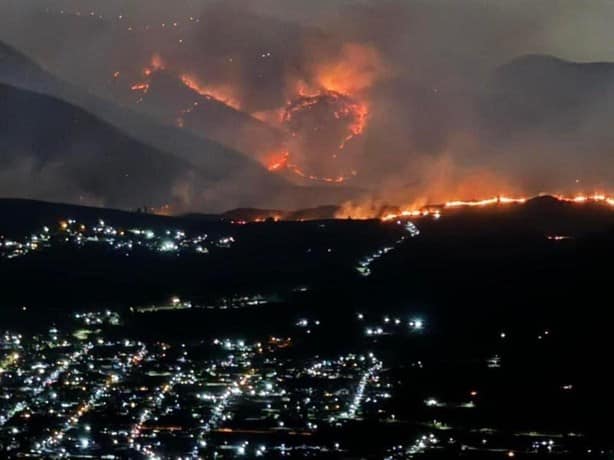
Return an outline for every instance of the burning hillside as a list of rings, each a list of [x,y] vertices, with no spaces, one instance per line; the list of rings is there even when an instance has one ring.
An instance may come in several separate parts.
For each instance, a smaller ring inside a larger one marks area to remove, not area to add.
[[[278,88],[279,97],[267,102],[265,107],[253,102],[251,95],[255,90],[231,77],[223,81],[205,77],[210,73],[208,68],[196,69],[172,55],[168,60],[156,52],[139,73],[139,80],[130,82],[134,102],[143,110],[172,121],[181,128],[185,128],[251,155],[270,171],[300,180],[339,183],[357,175],[356,159],[361,155],[361,144],[358,140],[367,128],[369,119],[369,89],[385,68],[376,50],[369,46],[352,43],[341,46],[337,54],[322,56],[308,55],[300,71],[293,70],[286,73],[284,86]],[[114,79],[121,74],[116,72]]]
[[[447,201],[441,204],[428,205],[418,209],[410,209],[400,210],[393,212],[384,213],[379,216],[382,220],[387,221],[411,217],[425,217],[432,216],[438,219],[443,214],[457,209],[478,208],[490,208],[496,206],[521,205],[538,197],[520,197],[497,196],[482,199],[462,200],[455,200]],[[560,203],[583,204],[592,204],[603,205],[614,209],[614,196],[610,196],[602,194],[584,195],[580,194],[575,196],[553,195],[540,195],[539,197],[548,197]]]
[[[200,95],[208,99],[212,99],[222,103],[236,110],[240,110],[241,108],[240,103],[237,98],[233,93],[233,89],[229,85],[207,86],[202,85],[195,77],[185,74],[180,77],[183,84]]]
[[[367,116],[366,106],[338,92],[322,90],[312,95],[300,95],[288,104],[281,118],[281,123],[288,135],[287,148],[279,154],[273,154],[263,160],[269,170],[274,172],[286,170],[306,179],[327,182],[341,182],[357,173],[351,168],[352,162],[342,151],[353,138],[362,134],[366,124]]]
[[[183,129],[186,138],[201,137],[241,153],[262,164],[274,181],[291,181],[294,192],[284,194],[284,204],[289,208],[335,203],[347,198],[344,215],[375,216],[386,203],[398,203],[410,211],[457,197],[531,196],[543,191],[612,190],[614,174],[608,164],[614,141],[608,120],[612,120],[614,64],[588,62],[597,56],[573,56],[582,64],[533,53],[561,54],[559,50],[515,40],[523,26],[510,11],[489,11],[488,20],[467,27],[466,14],[450,4],[444,10],[430,2],[363,2],[350,8],[332,1],[318,8],[289,6],[285,1],[265,12],[250,1],[193,3],[188,14],[177,5],[148,12],[116,6],[122,14],[83,14],[85,10],[51,8],[48,13],[31,18],[34,34],[18,33],[24,50],[36,57],[46,68],[104,98],[109,97],[159,122]],[[260,196],[264,207],[277,198],[248,182],[244,186]],[[68,59],[53,43],[79,43]],[[306,203],[298,195],[308,188],[317,189],[318,200]],[[186,206],[207,210],[210,202],[191,197]],[[174,153],[171,141],[162,149]]]

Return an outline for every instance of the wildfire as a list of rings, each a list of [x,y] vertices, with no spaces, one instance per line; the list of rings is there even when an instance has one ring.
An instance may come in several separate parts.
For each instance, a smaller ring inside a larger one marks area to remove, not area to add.
[[[289,156],[289,152],[286,151],[279,155],[274,155],[266,162],[266,166],[269,171],[277,171],[283,169],[287,167]]]
[[[364,133],[369,117],[368,90],[380,79],[390,72],[374,46],[357,43],[346,43],[336,53],[318,56],[315,64],[305,74],[289,83],[288,100],[285,110],[279,118],[279,112],[273,114],[290,134],[289,155],[292,162],[288,161],[284,169],[290,170],[296,175],[309,180],[332,183],[341,183],[357,173],[346,173],[349,168],[348,157],[342,162],[338,160],[339,151],[346,149],[351,141]],[[271,119],[272,113],[258,114],[260,119]],[[318,171],[314,169],[313,155],[317,155],[316,163]]]
[[[346,43],[337,55],[329,59],[322,59],[315,67],[315,80],[317,87],[347,95],[357,95],[367,90],[377,81],[389,73],[387,67],[382,60],[379,53],[375,47],[358,43]]]
[[[310,180],[331,183],[342,183],[351,175],[342,170],[347,168],[336,157],[350,140],[363,133],[366,125],[368,113],[366,104],[336,91],[321,89],[312,93],[299,88],[299,96],[288,103],[281,117],[281,124],[290,135],[291,139],[287,148],[285,167],[299,177]],[[270,170],[280,170],[280,167],[270,169],[272,162],[267,160],[265,163]],[[314,161],[318,166],[319,172],[313,169]]]
[[[603,202],[609,205],[614,206],[614,197],[607,196],[602,194],[596,194],[588,196],[584,195],[579,195],[572,197],[567,197],[558,195],[554,197],[561,201],[572,202],[576,203],[595,202]]]
[[[175,73],[184,85],[206,98],[212,100],[216,100],[224,104],[237,110],[241,110],[241,105],[234,89],[229,85],[204,85],[195,77],[191,75],[185,74],[178,75]],[[167,66],[159,54],[154,54],[151,59],[149,64],[143,68],[142,73],[145,78],[144,81],[140,81],[135,83],[131,86],[131,90],[145,94],[149,91],[152,77],[156,72],[166,70]]]
[[[242,109],[238,98],[235,96],[233,88],[229,85],[202,85],[195,77],[185,74],[179,76],[184,85],[208,99],[214,99],[223,103],[228,106],[238,110]]]
[[[166,67],[162,59],[159,54],[154,54],[150,61],[150,65],[143,69],[143,75],[147,77],[151,76],[155,72],[160,70],[164,70]]]
[[[323,102],[331,104],[334,108],[333,115],[336,120],[348,121],[347,129],[348,133],[339,146],[339,149],[343,149],[347,142],[353,138],[363,133],[366,126],[368,114],[368,109],[366,103],[360,102],[353,99],[347,95],[334,90],[319,90],[314,92],[308,91],[304,88],[299,88],[299,97],[293,101],[288,102],[287,107],[281,118],[282,123],[290,123],[296,114],[305,110],[311,110],[317,105]]]
[[[314,181],[330,183],[341,183],[347,180],[345,176],[328,177],[326,176],[319,176],[307,173],[297,165],[290,162],[290,155],[288,151],[284,151],[281,153],[273,154],[268,156],[264,161],[264,163],[267,169],[272,172],[278,172],[283,170],[287,170],[300,177]]]
[[[532,198],[526,197],[519,197],[498,196],[489,198],[476,200],[456,200],[448,201],[440,205],[411,210],[407,210],[397,213],[389,213],[380,218],[385,221],[396,219],[410,217],[431,216],[440,217],[443,210],[452,208],[473,207],[487,207],[497,205],[504,205],[523,204]],[[595,194],[593,195],[577,195],[573,196],[555,195],[548,195],[557,200],[563,202],[579,204],[590,203],[601,203],[609,206],[614,207],[614,196],[609,196],[601,194]]]
[[[173,215],[173,211],[171,205],[169,204],[163,204],[161,205],[153,208],[149,208],[149,212],[156,215],[166,216],[170,216]]]
[[[345,138],[338,148],[342,149],[345,147],[346,143],[353,139],[353,138],[362,134],[366,126],[368,112],[366,104],[355,103],[345,110],[354,114],[354,121],[350,124],[348,128],[350,132]],[[346,111],[343,116],[347,118],[348,114]]]
[[[314,181],[318,182],[335,183],[341,183],[345,182],[346,178],[345,176],[338,176],[334,177],[320,176],[305,173],[304,171],[297,166],[292,164],[288,164],[288,169],[292,171],[295,174],[301,177]]]
[[[129,88],[133,91],[138,92],[145,94],[149,91],[150,87],[149,77],[155,72],[161,70],[166,69],[161,57],[157,54],[154,54],[151,59],[149,65],[144,68],[142,72],[143,76],[145,76],[147,80],[135,83]],[[115,71],[114,78],[118,78],[120,73]]]
[[[464,201],[461,200],[445,202],[444,207],[448,208],[459,207],[467,207],[486,206],[496,204],[521,203],[519,204],[526,203],[527,198],[514,198],[503,196],[496,197],[480,200],[476,200]]]
[[[136,83],[131,86],[131,90],[144,93],[144,94],[148,92],[149,88],[149,83],[145,82],[138,82],[140,83]]]
[[[365,132],[369,118],[369,89],[380,79],[389,73],[375,46],[357,43],[347,43],[335,50],[318,50],[313,53],[313,60],[297,75],[287,75],[287,85],[284,89],[288,104],[249,113],[255,118],[285,132],[285,138],[280,144],[285,151],[260,160],[264,166],[271,172],[287,171],[303,179],[331,183],[340,183],[357,174],[352,169],[352,154],[360,145],[353,141]],[[143,77],[130,86],[132,91],[139,93],[137,103],[144,100],[144,95],[153,91],[153,77],[156,72],[164,70],[175,76],[188,88],[207,99],[218,101],[236,110],[245,110],[241,96],[243,89],[226,82],[212,82],[187,69],[174,67],[156,52],[141,72]],[[187,116],[195,107],[188,107],[175,114],[174,119],[178,127],[188,126]]]

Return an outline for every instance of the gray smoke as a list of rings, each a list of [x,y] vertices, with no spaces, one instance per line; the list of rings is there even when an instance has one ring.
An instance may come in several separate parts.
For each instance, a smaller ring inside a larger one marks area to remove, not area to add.
[[[263,0],[256,2],[245,0],[130,0],[8,0],[0,4],[0,39],[27,53],[53,73],[100,96],[128,106],[134,102],[128,83],[137,81],[155,53],[162,57],[167,69],[177,75],[188,73],[210,88],[229,88],[243,112],[273,118],[292,96],[297,82],[314,87],[321,83],[322,63],[340,63],[341,80],[348,81],[369,74],[352,95],[368,103],[369,115],[366,129],[344,153],[357,173],[349,185],[355,190],[354,203],[436,201],[454,194],[473,195],[496,192],[524,193],[608,190],[614,183],[614,176],[609,167],[614,140],[609,127],[614,112],[614,74],[610,65],[572,65],[546,56],[577,62],[614,61],[614,50],[609,46],[613,33],[608,19],[614,12],[614,3],[607,1],[546,0],[538,2],[526,0],[410,0]],[[201,198],[208,195],[193,179],[188,186],[178,180],[173,192],[185,197],[184,206],[198,210],[240,204],[240,195],[216,182],[212,201]],[[249,148],[251,136],[258,136],[252,128],[237,129],[236,144],[245,154],[259,159],[258,147]],[[233,123],[215,125],[217,141],[234,137]],[[345,54],[349,43],[375,54],[366,60]],[[56,171],[40,183],[49,188],[64,178]],[[264,205],[273,198],[267,188],[255,202]],[[285,197],[287,206],[323,203],[309,203]],[[257,195],[258,187],[244,182],[240,185]],[[226,203],[215,188],[234,198]],[[206,121],[200,135],[207,137]]]

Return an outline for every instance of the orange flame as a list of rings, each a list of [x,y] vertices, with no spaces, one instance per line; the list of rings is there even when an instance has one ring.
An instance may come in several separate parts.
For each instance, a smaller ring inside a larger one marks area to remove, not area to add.
[[[487,207],[497,205],[503,205],[524,204],[531,198],[527,197],[518,197],[499,196],[477,200],[456,200],[448,201],[443,204],[436,207],[408,210],[403,211],[399,213],[389,213],[380,218],[385,221],[406,217],[414,217],[435,215],[437,217],[441,216],[443,210],[451,208],[474,207]],[[547,195],[559,201],[576,204],[599,203],[614,207],[614,196],[609,196],[602,194],[595,194],[593,195],[577,195],[573,196],[555,195]]]
[[[234,93],[234,89],[229,85],[202,85],[195,77],[185,74],[179,76],[184,85],[206,98],[217,100],[237,110],[241,110],[241,105],[238,98]]]
[[[324,59],[315,65],[315,82],[321,88],[347,95],[356,95],[368,89],[378,80],[388,73],[387,68],[375,47],[358,43],[346,43],[341,49],[339,55],[331,59]]]
[[[214,99],[227,105],[240,111],[241,105],[238,98],[235,94],[234,89],[229,85],[204,85],[200,83],[196,77],[184,73],[180,78],[183,84],[207,99]],[[134,91],[140,91],[144,93],[148,92],[150,86],[150,82],[149,78],[157,71],[166,70],[166,65],[160,55],[155,53],[152,57],[148,66],[145,67],[142,72],[147,79],[146,81],[133,84],[130,88]]]
[[[149,83],[145,82],[140,82],[132,85],[131,88],[132,91],[137,91],[145,93],[147,93],[149,89]]]
[[[347,142],[348,142],[355,137],[361,135],[365,129],[367,120],[368,112],[366,104],[357,103],[351,105],[351,108],[354,113],[354,119],[353,123],[349,126],[350,134],[348,134],[340,145],[340,149],[344,148]]]
[[[343,150],[350,141],[363,133],[367,126],[369,111],[367,100],[367,90],[379,79],[388,73],[387,67],[382,60],[376,48],[370,45],[357,43],[346,43],[334,54],[319,55],[315,64],[298,78],[293,78],[288,88],[292,88],[288,96],[291,101],[296,100],[296,95],[314,97],[327,93],[335,94],[347,99],[347,103],[337,109],[333,116],[347,121],[347,131],[339,141],[338,148]],[[181,80],[183,84],[203,97],[221,102],[237,110],[242,110],[242,105],[239,89],[230,84],[205,83],[192,73],[179,74],[175,69],[171,69]],[[264,159],[263,164],[271,171],[287,170],[302,178],[321,182],[340,183],[346,180],[346,176],[316,176],[305,170],[299,165],[291,162],[291,153],[287,151],[270,158]],[[150,90],[151,76],[156,72],[168,68],[159,53],[155,53],[147,66],[143,69],[144,81],[136,82],[131,87],[132,91],[143,93],[137,102],[142,101],[142,96]],[[255,118],[267,123],[283,125],[286,112],[284,107],[252,113]],[[192,109],[181,111],[175,122],[181,128],[185,123],[185,115]]]
[[[156,53],[152,57],[150,61],[150,65],[142,70],[145,76],[151,76],[155,72],[161,70],[165,70],[166,67],[160,55]]]
[[[345,43],[336,55],[320,56],[307,78],[301,77],[290,83],[288,98],[288,107],[292,106],[296,110],[309,109],[311,105],[317,104],[319,96],[326,95],[347,98],[347,103],[336,109],[333,115],[338,119],[344,119],[349,121],[348,131],[339,142],[338,149],[343,150],[350,141],[363,133],[367,126],[369,111],[367,91],[375,82],[389,73],[387,67],[374,46],[357,43]],[[289,164],[288,169],[292,170],[295,174],[306,179],[327,182],[340,183],[346,180],[346,176],[326,177],[315,176],[304,171],[299,166]],[[282,123],[290,121],[293,115],[288,109],[281,118]],[[297,99],[306,99],[297,104]],[[292,131],[291,136],[297,136]]]
[[[287,166],[289,158],[289,152],[285,151],[280,154],[274,154],[267,160],[264,161],[265,165],[269,171],[277,171],[283,169]]]
[[[345,182],[346,178],[345,176],[338,176],[334,177],[320,176],[305,173],[301,168],[293,164],[288,164],[288,169],[292,171],[296,175],[303,178],[308,179],[312,181],[330,183],[341,183]]]
[[[271,172],[279,172],[285,170],[289,171],[302,178],[318,182],[333,183],[341,183],[346,180],[346,176],[334,176],[336,177],[319,176],[307,173],[297,165],[290,162],[290,154],[287,150],[280,153],[273,153],[265,157],[262,161],[263,165]]]
[[[480,200],[471,200],[467,201],[459,200],[449,201],[444,204],[444,207],[448,208],[459,207],[477,207],[486,206],[494,204],[524,203],[528,199],[524,198],[514,198],[503,196],[494,197]]]

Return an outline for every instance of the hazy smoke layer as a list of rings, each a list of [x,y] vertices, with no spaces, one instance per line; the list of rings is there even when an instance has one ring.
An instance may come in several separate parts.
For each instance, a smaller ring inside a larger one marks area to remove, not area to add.
[[[356,214],[386,203],[407,204],[508,193],[611,190],[614,180],[609,163],[614,141],[609,125],[614,113],[614,68],[607,64],[582,65],[551,58],[547,55],[578,62],[614,60],[614,51],[608,46],[612,33],[607,17],[613,17],[613,2],[475,0],[462,2],[449,0],[310,0],[213,1],[199,0],[107,0],[10,0],[0,5],[0,39],[15,45],[56,74],[99,95],[206,138],[210,138],[254,158],[275,174],[301,186],[342,187],[355,190],[346,211]],[[179,178],[173,188],[185,207],[206,211],[205,193],[193,179],[186,185]],[[216,207],[241,203],[238,194],[217,182]],[[236,187],[245,187],[265,206],[272,193],[244,181]],[[327,194],[317,193],[318,203],[284,197],[284,205],[322,204]],[[51,189],[55,180],[65,176],[55,171],[40,185]],[[26,162],[19,166],[23,172],[32,169]]]

